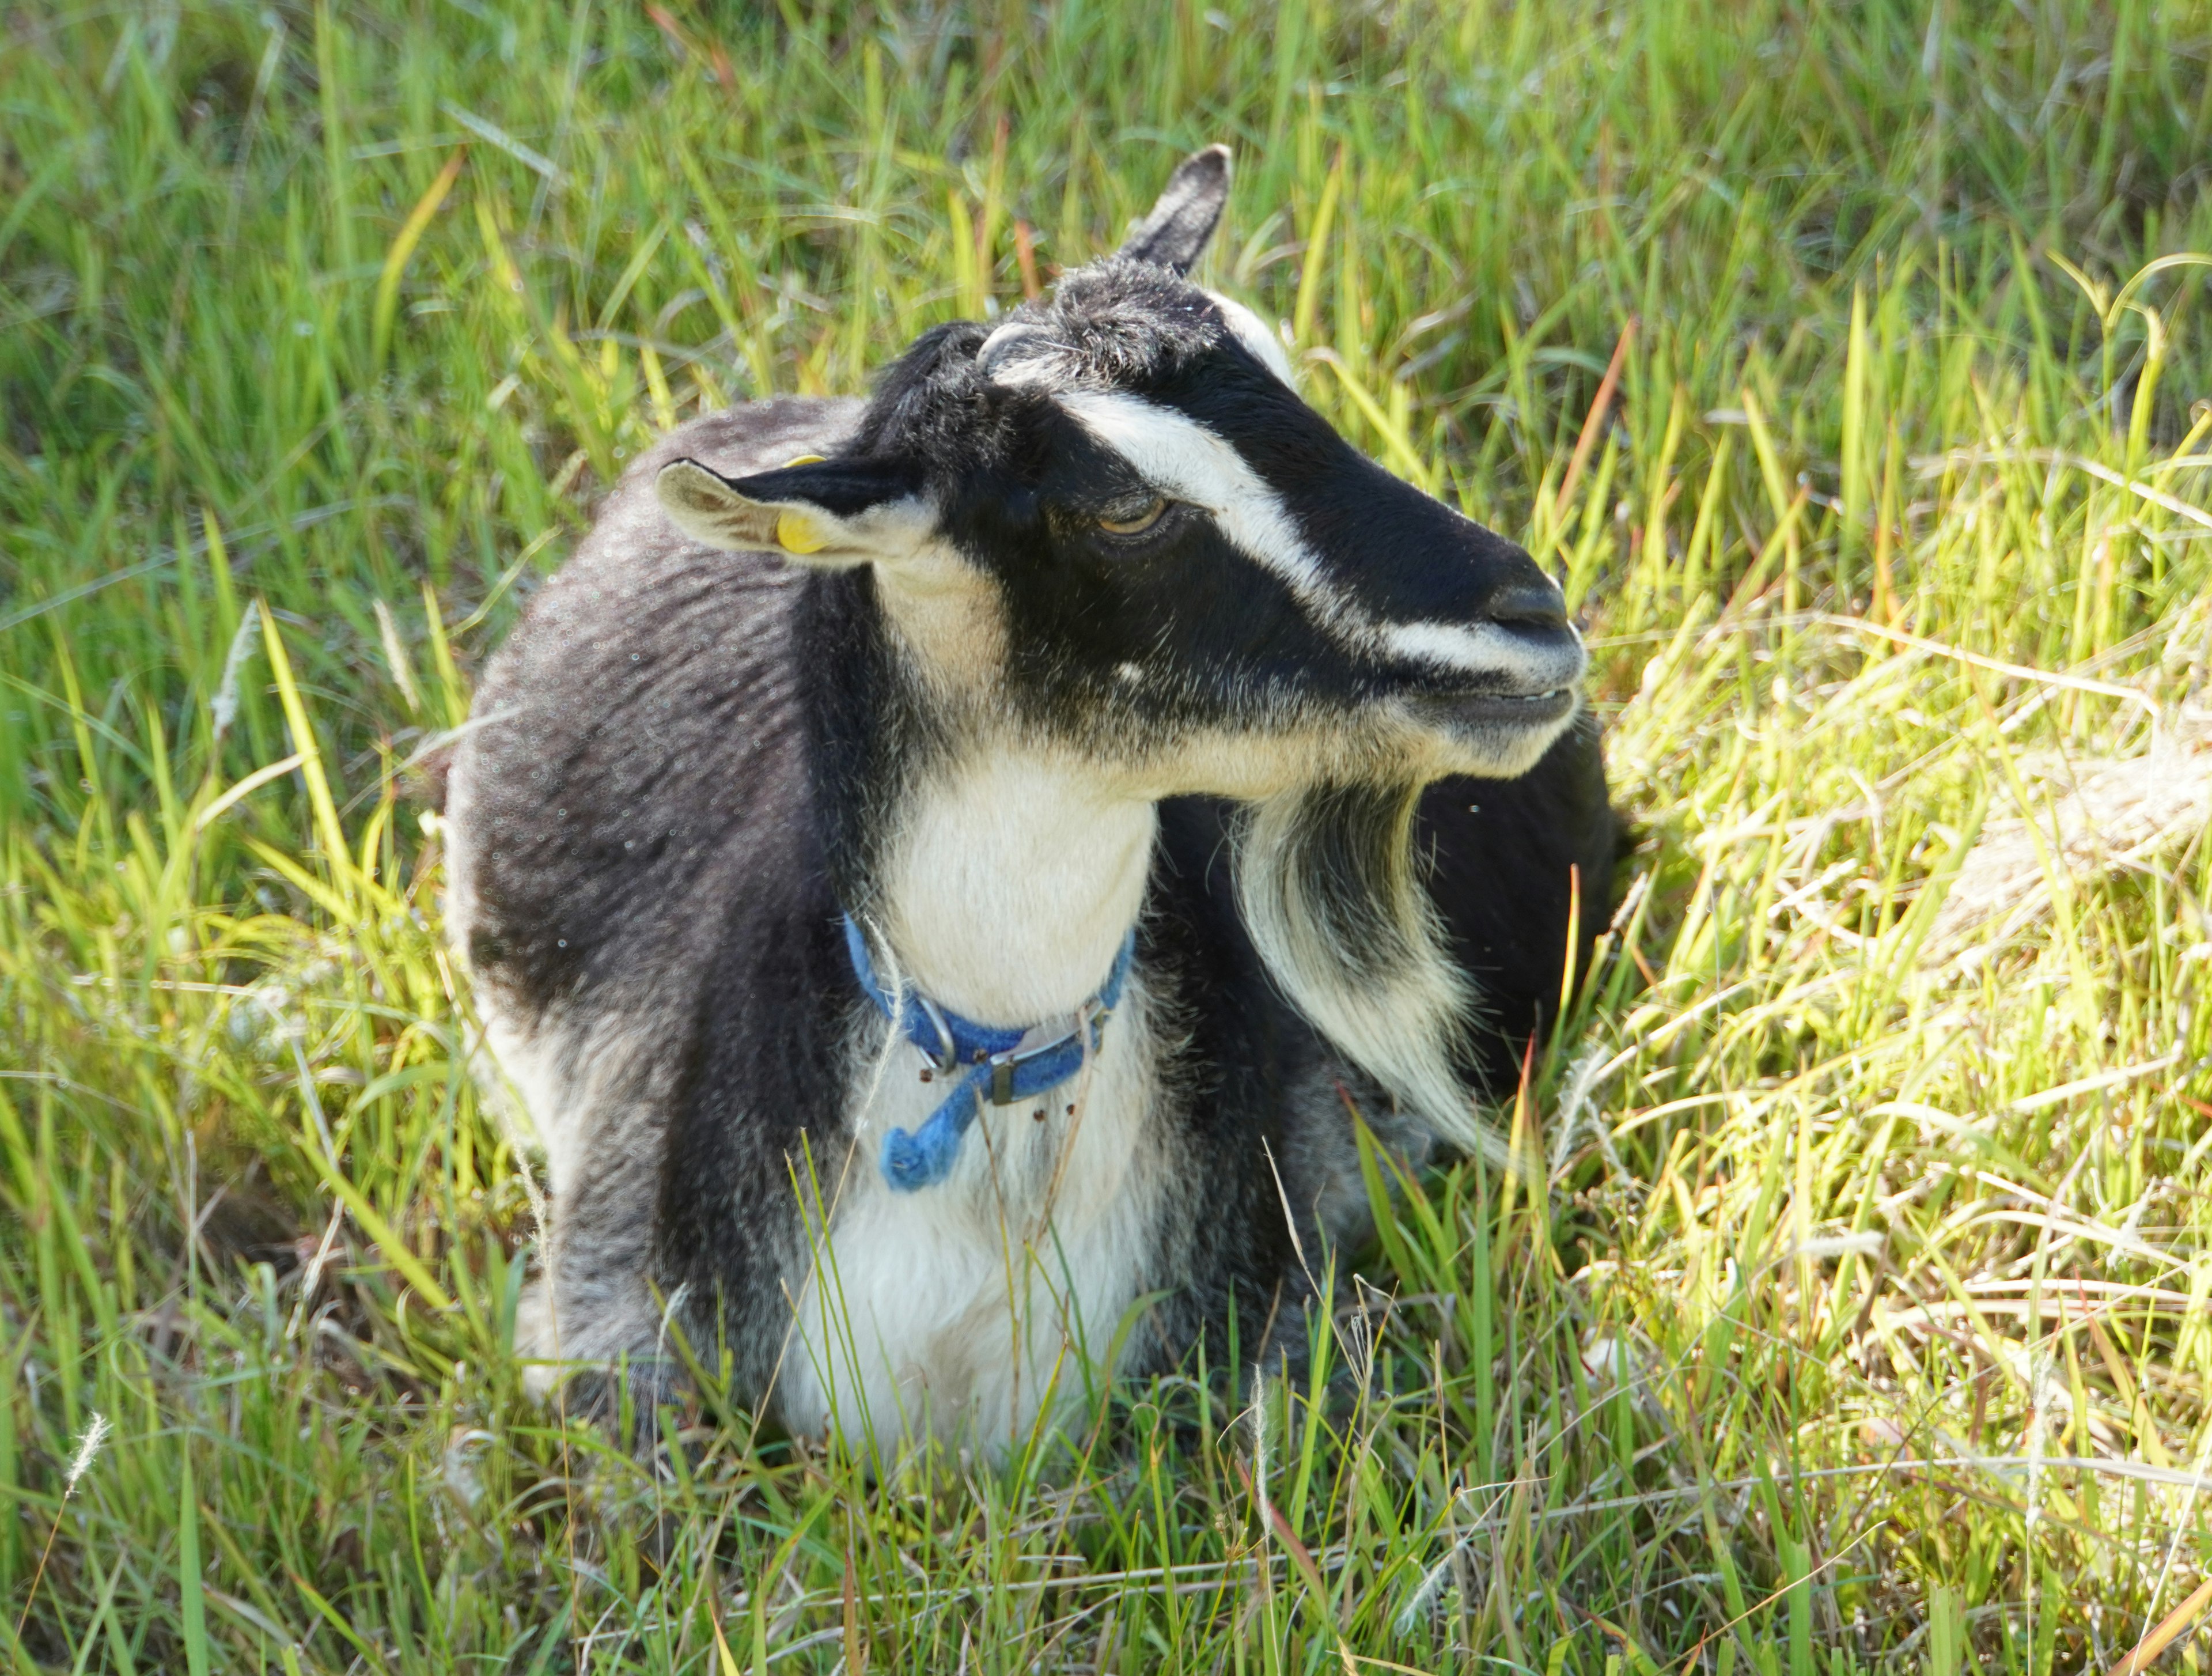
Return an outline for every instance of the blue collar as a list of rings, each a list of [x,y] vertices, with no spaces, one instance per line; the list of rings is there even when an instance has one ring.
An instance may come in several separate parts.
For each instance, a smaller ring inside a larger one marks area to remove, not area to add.
[[[896,1191],[909,1191],[942,1181],[956,1164],[962,1139],[977,1112],[979,1094],[1002,1106],[1044,1094],[1072,1079],[1097,1049],[1105,1022],[1120,998],[1134,953],[1135,933],[1127,934],[1104,984],[1072,1015],[1023,1031],[983,1026],[939,1008],[907,983],[889,990],[878,976],[865,936],[848,913],[842,917],[847,947],[855,977],[877,1009],[954,1084],[928,1118],[913,1133],[895,1127],[885,1136],[878,1163],[887,1182]]]

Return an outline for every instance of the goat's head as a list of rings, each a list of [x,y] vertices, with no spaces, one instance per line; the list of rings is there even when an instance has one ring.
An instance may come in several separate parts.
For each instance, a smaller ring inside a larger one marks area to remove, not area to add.
[[[1257,799],[1316,782],[1407,784],[1457,772],[1505,777],[1527,771],[1572,717],[1585,656],[1557,588],[1520,548],[1395,478],[1351,447],[1297,393],[1282,347],[1249,312],[1186,279],[1218,221],[1229,184],[1228,152],[1218,146],[1184,162],[1157,208],[1118,253],[1066,275],[1051,300],[1018,308],[996,326],[957,321],[927,332],[887,372],[853,442],[840,455],[730,480],[685,460],[662,470],[659,494],[679,527],[709,545],[778,552],[808,567],[872,566],[879,597],[915,673],[953,713],[1046,745],[1063,744],[1151,796],[1196,791]]]

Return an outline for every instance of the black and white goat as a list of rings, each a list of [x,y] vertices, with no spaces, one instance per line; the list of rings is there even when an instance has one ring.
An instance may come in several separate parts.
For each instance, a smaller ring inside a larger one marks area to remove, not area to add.
[[[525,1351],[561,1362],[664,1368],[671,1322],[794,1430],[902,1442],[933,1434],[1000,1449],[1060,1416],[1095,1374],[1171,1368],[1207,1334],[1218,1363],[1236,1332],[1247,1361],[1299,1333],[1325,1248],[1368,1233],[1351,1107],[1403,1157],[1490,1146],[1474,1091],[1501,1087],[1560,994],[1578,867],[1583,936],[1603,920],[1615,840],[1594,729],[1577,701],[1585,655],[1556,589],[1525,553],[1364,459],[1297,396],[1283,349],[1247,310],[1186,281],[1222,210],[1230,161],[1218,147],[1188,160],[1128,243],[995,326],[961,321],[928,331],[860,401],[775,399],[693,421],[637,461],[489,670],[449,786],[451,929],[473,972],[488,1039],[542,1137],[551,1179],[550,1245]]]

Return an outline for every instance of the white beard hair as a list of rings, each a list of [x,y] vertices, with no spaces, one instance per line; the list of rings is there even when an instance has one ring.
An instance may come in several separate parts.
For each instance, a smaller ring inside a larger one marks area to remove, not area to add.
[[[1514,1167],[1509,1144],[1477,1112],[1474,1094],[1453,1063],[1454,1051],[1464,1045],[1476,1004],[1475,988],[1447,953],[1444,931],[1417,870],[1411,835],[1420,786],[1335,786],[1302,789],[1254,804],[1242,824],[1234,853],[1237,898],[1244,923],[1271,974],[1310,1022],[1443,1141],[1510,1171]]]

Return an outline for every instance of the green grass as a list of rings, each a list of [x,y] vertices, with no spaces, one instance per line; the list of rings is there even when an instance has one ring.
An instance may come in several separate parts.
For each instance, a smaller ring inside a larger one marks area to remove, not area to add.
[[[2187,0],[1796,0],[1153,6],[617,7],[492,1],[0,8],[0,1592],[17,1670],[1031,1671],[2024,1672],[2107,1667],[2212,1569],[2212,1494],[2184,1488],[2212,1454],[2212,1038],[2203,844],[2059,884],[2047,914],[1938,947],[1934,916],[1977,832],[2014,813],[2053,753],[2136,756],[2201,688],[2212,637],[2204,270],[2154,259],[2212,246],[2212,12]],[[775,1442],[709,1387],[653,1468],[526,1403],[506,1345],[532,1234],[528,1176],[466,1075],[467,995],[437,942],[438,850],[406,797],[410,754],[465,713],[471,677],[627,455],[691,412],[771,390],[847,390],[921,327],[1018,298],[1025,240],[1043,274],[1110,247],[1184,149],[1236,142],[1239,187],[1211,277],[1297,328],[1309,393],[1363,447],[1554,558],[1588,615],[1620,797],[1645,828],[1632,900],[1580,1006],[1594,1059],[1554,1044],[1510,1123],[1553,1162],[1547,1195],[1462,1168],[1412,1186],[1340,1325],[1358,1398],[1268,1385],[1249,1411],[1205,1380],[1121,1393],[1071,1452],[869,1486],[848,1460]],[[116,1432],[65,1499],[73,1443],[96,1411]],[[1586,430],[1601,374],[1632,320],[1615,399]]]

